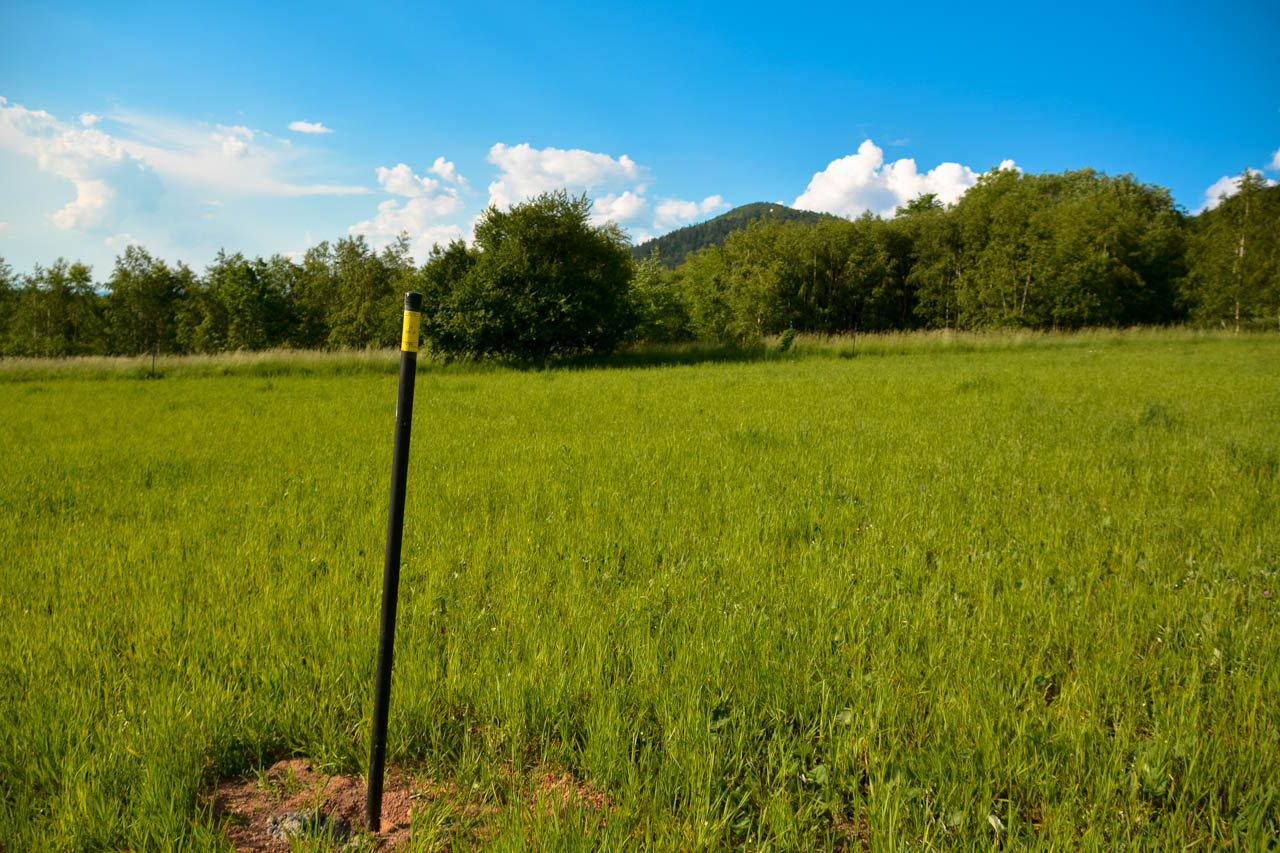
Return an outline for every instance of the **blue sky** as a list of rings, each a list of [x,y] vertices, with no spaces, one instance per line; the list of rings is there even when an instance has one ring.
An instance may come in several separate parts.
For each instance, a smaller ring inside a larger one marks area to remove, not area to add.
[[[361,4],[237,5],[8,3],[0,45],[0,256],[21,272],[61,256],[86,260],[103,279],[125,244],[139,241],[156,255],[202,268],[220,247],[253,255],[300,251],[320,241],[362,232],[377,246],[406,229],[421,260],[433,242],[469,236],[474,219],[490,204],[507,205],[556,186],[592,196],[598,217],[616,220],[638,241],[750,201],[775,201],[847,215],[887,211],[924,190],[953,201],[984,171],[1005,163],[1033,173],[1090,167],[1168,187],[1187,211],[1197,211],[1246,167],[1280,180],[1280,4],[1257,2],[1060,5],[855,4]]]

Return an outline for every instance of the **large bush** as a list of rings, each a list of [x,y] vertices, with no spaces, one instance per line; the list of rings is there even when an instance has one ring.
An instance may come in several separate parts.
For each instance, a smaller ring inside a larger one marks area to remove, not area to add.
[[[476,226],[474,249],[457,242],[434,252],[420,275],[424,298],[422,331],[433,348],[448,355],[477,357],[495,355],[537,360],[569,354],[611,351],[635,322],[628,293],[633,267],[626,237],[616,225],[593,226],[590,221],[591,203],[585,196],[573,198],[562,191],[543,195],[505,211],[490,206]]]

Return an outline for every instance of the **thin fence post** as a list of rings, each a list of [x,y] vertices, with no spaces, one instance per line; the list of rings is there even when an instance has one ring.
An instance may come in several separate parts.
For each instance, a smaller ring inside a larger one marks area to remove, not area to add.
[[[384,578],[376,672],[366,809],[366,827],[373,832],[380,832],[395,625],[397,605],[407,472],[420,324],[421,294],[409,291],[405,297],[390,499],[384,566]]]

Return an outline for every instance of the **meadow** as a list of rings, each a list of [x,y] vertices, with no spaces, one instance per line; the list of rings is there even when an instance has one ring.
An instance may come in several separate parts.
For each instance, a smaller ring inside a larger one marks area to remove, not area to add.
[[[1223,849],[1268,849],[1280,832],[1280,336],[1168,332],[800,339],[792,350],[625,352],[609,363],[540,370],[424,363],[417,380],[388,761],[453,785],[461,801],[425,803],[414,815],[414,849]],[[213,784],[300,755],[333,772],[359,773],[367,758],[396,381],[394,353],[168,359],[149,361],[0,362],[0,850],[229,850],[204,801]],[[540,768],[556,768],[608,795],[609,810],[530,811],[521,786]]]

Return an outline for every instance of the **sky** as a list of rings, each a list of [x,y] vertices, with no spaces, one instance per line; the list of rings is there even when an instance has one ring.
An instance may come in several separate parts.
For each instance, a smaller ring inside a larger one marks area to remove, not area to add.
[[[319,242],[361,234],[378,248],[405,231],[420,262],[435,243],[468,238],[481,213],[560,188],[593,198],[596,220],[620,223],[636,243],[746,203],[765,200],[852,217],[867,211],[884,215],[924,191],[953,203],[984,172],[1001,166],[1039,174],[1088,167],[1166,187],[1189,214],[1214,204],[1245,168],[1280,180],[1280,2],[1049,4],[653,3],[177,4],[3,2],[0,32],[0,256],[19,272],[64,257],[90,263],[101,281],[128,244],[138,242],[154,255],[203,269],[220,249],[249,255],[299,254]]]

